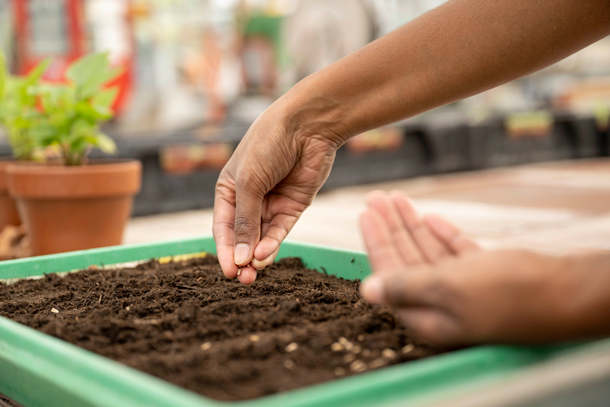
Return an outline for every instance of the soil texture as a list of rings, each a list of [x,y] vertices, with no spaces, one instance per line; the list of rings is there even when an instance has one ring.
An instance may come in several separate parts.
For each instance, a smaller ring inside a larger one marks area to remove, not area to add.
[[[359,281],[346,280],[305,268],[299,258],[284,259],[261,271],[252,287],[224,277],[214,256],[178,262],[162,263],[151,261],[132,268],[90,269],[61,276],[50,274],[41,279],[23,280],[10,284],[0,283],[0,315],[201,394],[219,400],[246,400],[331,380],[441,353],[418,338],[404,326],[390,309],[366,303],[359,294]]]

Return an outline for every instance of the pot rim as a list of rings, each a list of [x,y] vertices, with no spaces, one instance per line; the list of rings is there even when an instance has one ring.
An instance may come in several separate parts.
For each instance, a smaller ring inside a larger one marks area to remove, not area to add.
[[[134,159],[95,159],[83,165],[68,166],[59,164],[53,164],[30,161],[19,161],[9,162],[5,165],[7,173],[36,173],[41,172],[58,174],[80,172],[84,173],[89,172],[99,172],[116,171],[117,168],[134,166],[141,167],[141,161]]]
[[[141,173],[142,165],[140,161],[132,159],[115,159],[113,160],[97,160],[90,164],[78,166],[47,165],[40,163],[15,163],[7,166],[6,178],[9,194],[16,199],[71,199],[112,197],[137,194],[141,187]]]

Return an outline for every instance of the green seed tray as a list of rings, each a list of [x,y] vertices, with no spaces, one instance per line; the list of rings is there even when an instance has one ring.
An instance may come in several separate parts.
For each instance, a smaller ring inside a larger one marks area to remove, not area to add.
[[[108,407],[147,406],[196,407],[231,406],[250,407],[321,407],[325,406],[350,407],[404,404],[414,406],[445,399],[490,385],[506,379],[531,366],[562,355],[588,351],[591,347],[610,346],[610,341],[584,344],[539,347],[484,346],[462,350],[422,360],[394,366],[301,389],[249,401],[233,402],[221,402],[209,399],[22,325],[0,317],[0,392],[27,407],[56,407],[87,406]],[[216,253],[212,237],[192,239],[160,243],[120,246],[0,262],[0,280],[23,278],[49,273],[78,270],[93,265],[103,266],[162,257],[203,252]],[[349,279],[362,278],[369,274],[370,270],[366,255],[362,253],[285,241],[278,257],[301,257],[308,267]]]

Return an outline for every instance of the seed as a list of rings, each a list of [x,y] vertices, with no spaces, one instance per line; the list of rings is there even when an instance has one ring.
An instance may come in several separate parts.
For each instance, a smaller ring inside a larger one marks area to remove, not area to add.
[[[382,354],[383,357],[387,359],[392,359],[396,357],[396,353],[394,350],[387,348],[385,349],[383,349]]]
[[[345,375],[345,369],[341,367],[338,367],[334,369],[334,374],[337,376],[341,376]]]
[[[295,364],[292,360],[288,359],[284,361],[284,366],[288,369],[293,369],[295,365]]]
[[[362,356],[365,357],[365,358],[370,356],[371,355],[371,351],[368,349],[366,349],[362,351]]]
[[[350,353],[351,354],[346,354],[343,358],[343,360],[345,363],[349,363],[355,360],[356,358],[356,356],[354,354]]]
[[[257,335],[251,335],[249,338],[250,341],[255,342],[259,341],[260,339],[261,338]]]
[[[352,351],[354,354],[358,354],[362,351],[361,350],[360,346],[355,346]]]
[[[357,340],[360,342],[362,342],[364,339],[364,335],[360,334],[357,336]]]
[[[293,342],[286,346],[285,351],[289,353],[294,351],[298,348],[298,344],[294,342]]]
[[[52,308],[51,311],[51,312],[55,313],[59,313],[59,312],[56,308]]]
[[[211,342],[206,342],[202,344],[200,348],[201,348],[202,351],[206,351],[210,349],[212,346]]]
[[[355,372],[361,372],[365,370],[366,370],[366,365],[363,361],[359,360],[356,360],[350,364],[350,370],[354,371]]]
[[[370,361],[369,368],[374,369],[381,367],[387,364],[387,362],[386,360],[382,358],[378,358],[371,362]]]
[[[412,344],[407,344],[409,345],[405,345],[401,350],[402,354],[406,354],[414,350],[415,346]]]
[[[343,351],[344,349],[343,345],[338,342],[336,342],[331,345],[331,351],[336,352]]]
[[[128,312],[130,310],[130,306],[128,306],[125,308]]]
[[[339,337],[338,341],[347,351],[351,351],[352,350],[354,346],[350,341],[343,337]]]
[[[243,269],[239,268],[238,267],[237,276],[240,276],[242,271],[242,270]]]

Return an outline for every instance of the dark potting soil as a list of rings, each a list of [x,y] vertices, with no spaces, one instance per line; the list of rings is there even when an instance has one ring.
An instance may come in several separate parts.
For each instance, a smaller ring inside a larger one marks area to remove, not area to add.
[[[252,287],[224,278],[215,256],[161,264],[154,260],[134,267],[109,270],[86,270],[61,277],[52,273],[40,279],[19,281],[9,285],[0,283],[0,315],[209,397],[222,400],[244,400],[301,387],[433,355],[441,352],[419,339],[403,325],[389,308],[370,305],[360,297],[358,281],[345,280],[306,269],[299,259],[285,259],[261,271]]]

